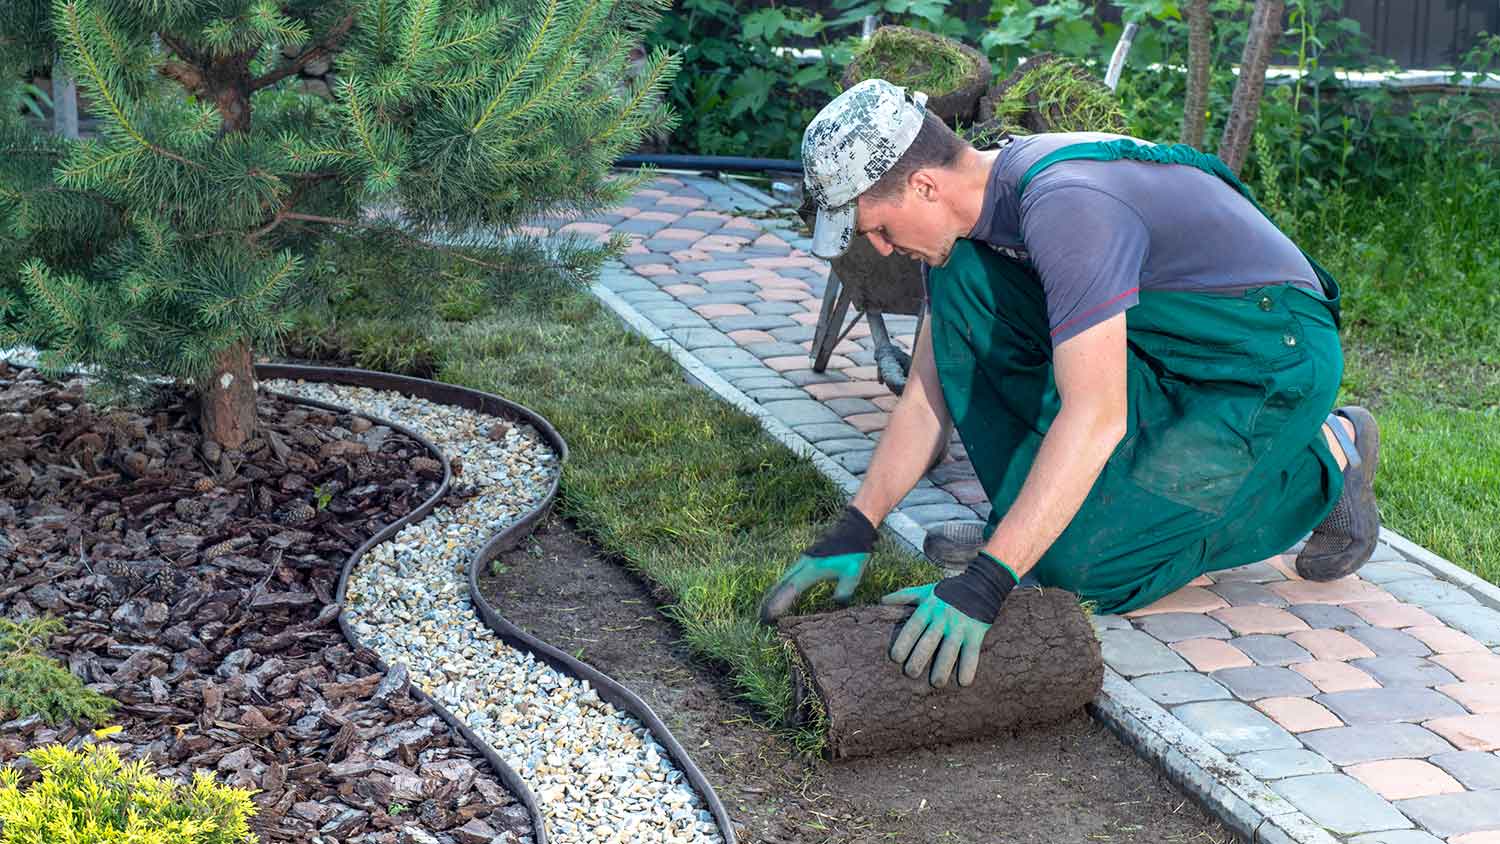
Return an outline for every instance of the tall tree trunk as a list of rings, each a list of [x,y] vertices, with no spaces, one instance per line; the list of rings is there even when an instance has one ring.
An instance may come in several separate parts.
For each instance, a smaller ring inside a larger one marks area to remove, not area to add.
[[[1231,107],[1217,154],[1237,175],[1248,153],[1263,91],[1265,74],[1277,41],[1282,31],[1282,17],[1285,6],[1284,0],[1256,0]]]
[[[256,428],[256,383],[253,370],[253,356],[248,339],[243,339],[222,350],[216,356],[212,373],[207,383],[200,385],[201,421],[204,436],[227,448],[238,448],[254,435]],[[251,112],[246,86],[242,80],[232,77],[213,89],[212,96],[221,112],[221,133],[249,131]]]
[[[1206,128],[1206,116],[1209,90],[1212,26],[1208,0],[1191,0],[1187,10],[1189,25],[1189,65],[1183,124],[1180,142],[1201,149]]]

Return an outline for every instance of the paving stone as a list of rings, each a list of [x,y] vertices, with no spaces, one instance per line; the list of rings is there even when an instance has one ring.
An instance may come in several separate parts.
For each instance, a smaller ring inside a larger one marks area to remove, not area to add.
[[[1500,791],[1467,791],[1463,793],[1430,796],[1399,801],[1394,805],[1408,816],[1435,835],[1445,837],[1457,835],[1477,830],[1500,827]]]
[[[1267,697],[1310,697],[1318,693],[1317,688],[1303,676],[1285,667],[1256,665],[1248,667],[1227,668],[1213,672],[1211,676],[1242,700],[1252,701]]]
[[[743,261],[732,259],[707,259],[695,261],[678,261],[676,266],[679,272],[687,274],[695,274],[700,276],[704,272],[718,272],[728,270],[746,270],[747,268]],[[718,277],[711,277],[704,280],[712,284]],[[732,279],[722,279],[738,281],[742,279],[736,278]]]
[[[1198,613],[1162,613],[1142,617],[1136,622],[1137,626],[1157,639],[1169,643],[1190,639],[1204,638],[1227,639],[1232,635],[1225,626],[1211,617]]]
[[[1415,626],[1430,626],[1439,624],[1438,620],[1419,607],[1403,602],[1373,601],[1352,603],[1345,606],[1373,626],[1387,628],[1405,628]]]
[[[1392,722],[1420,722],[1439,717],[1467,714],[1462,707],[1451,699],[1431,689],[1408,686],[1389,688],[1365,689],[1319,694],[1313,699],[1329,709],[1350,725],[1378,724]]]
[[[659,290],[628,290],[619,294],[621,299],[633,305],[648,303],[670,302],[674,299],[671,295]]]
[[[862,413],[869,413],[878,412],[879,408],[866,399],[858,398],[838,398],[825,400],[824,404],[842,417]]]
[[[820,451],[831,456],[853,451],[872,451],[876,444],[867,437],[852,437],[844,439],[833,439],[821,441],[817,444]]]
[[[1376,562],[1372,561],[1364,564],[1358,569],[1357,574],[1361,579],[1379,584],[1383,584],[1396,580],[1408,579],[1416,577],[1434,578],[1432,572],[1419,564],[1407,562]]]
[[[773,330],[769,333],[778,340],[789,343],[799,343],[813,340],[816,336],[816,327],[811,325],[798,325]]]
[[[1337,834],[1346,835],[1388,829],[1410,828],[1413,824],[1391,804],[1354,778],[1341,774],[1318,774],[1309,776],[1288,778],[1270,784],[1273,789],[1306,814],[1314,822]]]
[[[904,512],[924,528],[949,521],[958,520],[973,520],[977,517],[972,509],[963,505],[946,503],[921,505],[903,508]]]
[[[640,308],[641,313],[654,324],[665,331],[676,328],[707,328],[709,323],[699,315],[684,307],[673,305],[650,308]]]
[[[1487,650],[1484,646],[1468,635],[1441,624],[1433,626],[1419,626],[1406,628],[1402,631],[1416,638],[1437,653],[1455,653]]]
[[[942,462],[929,471],[926,476],[934,483],[940,485],[955,481],[973,479],[977,476],[972,465],[967,461]]]
[[[852,361],[858,365],[873,365],[875,362],[873,353],[868,351],[849,352],[848,356]]]
[[[1307,624],[1286,610],[1263,606],[1245,606],[1243,607],[1228,607],[1212,611],[1211,615],[1228,626],[1231,630],[1241,635],[1266,634],[1283,634],[1308,629]]]
[[[805,391],[795,387],[778,387],[753,390],[746,391],[750,398],[761,403],[776,401],[805,399],[806,395]]]
[[[835,423],[841,421],[836,414],[818,402],[810,400],[769,402],[763,406],[788,425],[792,426]]]
[[[1458,677],[1461,682],[1476,683],[1500,681],[1500,657],[1487,651],[1436,655],[1428,658],[1433,662],[1437,663]]]
[[[1368,647],[1379,657],[1421,657],[1430,654],[1431,650],[1419,640],[1398,630],[1371,626],[1352,628],[1347,631],[1350,636]]]
[[[1216,583],[1226,582],[1245,582],[1262,583],[1286,580],[1286,576],[1273,566],[1263,561],[1244,566],[1214,571],[1209,573]]]
[[[769,330],[794,324],[792,320],[784,316],[773,314],[765,315],[753,313],[749,315],[719,317],[714,320],[714,325],[724,331],[730,331],[744,329]]]
[[[1273,665],[1282,666],[1294,663],[1312,661],[1313,657],[1308,652],[1286,637],[1279,635],[1258,634],[1233,638],[1229,643],[1248,656],[1259,665]]]
[[[615,273],[601,272],[600,283],[607,288],[617,293],[634,290],[651,291],[659,290],[657,285],[631,272],[622,271]]]
[[[959,503],[951,494],[940,488],[931,487],[912,490],[906,497],[902,499],[899,506],[903,507],[932,504],[955,504]]]
[[[1298,739],[1268,718],[1248,705],[1237,701],[1208,701],[1183,704],[1171,710],[1172,714],[1187,726],[1224,753],[1232,755],[1244,752],[1301,747]]]
[[[747,344],[743,348],[760,359],[775,357],[801,356],[808,361],[808,366],[812,365],[811,360],[806,350],[797,344],[777,341]]]
[[[775,376],[775,373],[758,364],[753,366],[723,369],[718,371],[719,375],[732,383],[736,383],[750,379],[755,379]],[[789,385],[790,381],[784,382]]]
[[[1379,760],[1347,767],[1344,772],[1363,783],[1373,791],[1386,800],[1398,800],[1442,794],[1463,792],[1464,787],[1450,775],[1428,761],[1409,759]]]
[[[680,228],[691,228],[706,233],[715,232],[722,228],[727,221],[723,219],[710,218],[706,217],[685,216],[677,221],[674,225]]]
[[[1287,601],[1264,586],[1257,583],[1240,581],[1229,581],[1221,583],[1217,582],[1209,589],[1222,597],[1231,606],[1262,605],[1276,607],[1287,607]]]
[[[763,315],[785,315],[805,313],[806,309],[796,302],[774,301],[764,301],[747,305],[753,313]]]
[[[732,304],[745,305],[761,301],[760,297],[753,293],[731,292],[716,292],[679,296],[679,301],[687,306],[695,308],[702,305],[723,304]]]
[[[828,440],[859,438],[869,440],[856,429],[840,421],[835,421],[830,423],[810,423],[793,426],[796,433],[812,443],[816,444]]]
[[[1390,581],[1383,584],[1386,591],[1401,601],[1425,607],[1437,604],[1478,604],[1477,598],[1457,585],[1432,577],[1416,577]]]
[[[1469,635],[1488,648],[1500,645],[1500,613],[1488,607],[1464,604],[1428,605],[1427,610],[1447,624]]]
[[[1222,598],[1202,587],[1186,586],[1169,594],[1146,606],[1125,613],[1126,617],[1141,618],[1157,614],[1174,613],[1206,613],[1226,606]]]
[[[1342,766],[1389,758],[1425,758],[1436,754],[1453,752],[1454,746],[1436,734],[1416,724],[1402,723],[1362,725],[1322,730],[1301,734],[1300,739],[1310,749],[1322,755],[1335,765]]]
[[[1395,600],[1392,596],[1380,587],[1354,578],[1342,578],[1334,581],[1320,582],[1301,580],[1292,580],[1270,584],[1269,588],[1287,600],[1289,604],[1315,603],[1343,604],[1357,601],[1380,600]]]
[[[1189,662],[1196,671],[1207,673],[1229,668],[1248,667],[1254,664],[1250,658],[1224,640],[1207,638],[1184,640],[1172,643],[1169,647]]]
[[[1500,789],[1500,758],[1491,753],[1476,751],[1457,751],[1449,753],[1442,753],[1431,756],[1428,760],[1453,776],[1466,787],[1475,790]]]
[[[1336,692],[1372,688],[1379,688],[1379,684],[1368,674],[1346,663],[1330,660],[1316,660],[1312,662],[1292,664],[1292,670],[1303,676],[1324,692]]]
[[[873,449],[863,451],[853,451],[837,455],[834,459],[849,472],[857,475],[864,474],[868,469],[873,453]]]
[[[756,366],[759,362],[755,356],[740,348],[704,348],[695,352],[695,356],[704,363],[717,370],[722,370],[738,368],[748,368]]]
[[[1209,677],[1194,671],[1152,674],[1138,677],[1130,682],[1158,704],[1169,706],[1190,702],[1231,698],[1229,691]]]
[[[1362,834],[1349,839],[1349,844],[1443,844],[1441,840],[1424,831],[1413,829],[1405,830],[1391,830]]]
[[[1128,630],[1133,629],[1129,620],[1117,614],[1090,614],[1089,619],[1096,631],[1101,632],[1107,630]]]
[[[1270,697],[1255,701],[1254,706],[1281,726],[1294,734],[1314,730],[1345,726],[1344,722],[1319,703],[1302,697]]]
[[[1344,660],[1373,657],[1375,653],[1366,645],[1342,631],[1327,629],[1316,629],[1287,634],[1287,638],[1301,647],[1318,660]]]
[[[1460,750],[1483,751],[1491,751],[1500,750],[1500,720],[1488,714],[1465,714],[1439,718],[1425,722],[1423,726],[1446,739]]]
[[[1355,627],[1368,626],[1366,622],[1353,613],[1341,607],[1327,604],[1291,604],[1285,610],[1302,620],[1311,628],[1326,629],[1344,629]]]
[[[1471,712],[1478,714],[1500,714],[1500,682],[1490,681],[1488,682],[1463,682],[1436,686],[1435,690],[1452,698]]]
[[[1148,674],[1184,671],[1189,668],[1182,658],[1145,632],[1137,630],[1110,630],[1101,636],[1101,647],[1105,663],[1129,679]]]
[[[1234,761],[1258,779],[1271,780],[1289,777],[1333,772],[1333,767],[1325,758],[1320,755],[1301,748],[1283,749],[1250,752],[1234,757]]]
[[[635,216],[612,227],[613,232],[650,236],[663,229],[667,228],[669,224],[667,221],[648,219],[640,219]],[[680,248],[681,242],[677,241],[673,248]]]
[[[826,371],[821,373],[808,369],[791,371],[783,373],[783,377],[800,386],[805,386],[811,384],[831,383],[848,381],[847,376],[837,372]]]
[[[1367,673],[1384,687],[1401,686],[1428,687],[1455,682],[1457,678],[1441,666],[1423,657],[1391,656],[1352,660],[1350,664]]]
[[[796,390],[796,396],[792,399],[784,399],[776,403],[782,403],[789,400],[795,400],[806,401],[806,394],[785,380],[768,373],[763,373],[760,377],[740,378],[732,381],[734,386],[745,392],[769,390],[781,390],[791,397]],[[762,402],[763,407],[771,402]]]

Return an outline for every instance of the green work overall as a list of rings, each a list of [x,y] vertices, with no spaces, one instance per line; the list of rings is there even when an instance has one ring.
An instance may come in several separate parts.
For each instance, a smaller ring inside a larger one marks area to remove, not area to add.
[[[1101,613],[1123,612],[1151,603],[1208,571],[1244,565],[1284,552],[1327,516],[1342,491],[1342,474],[1320,431],[1339,389],[1343,366],[1339,335],[1339,287],[1312,259],[1325,295],[1273,280],[1253,289],[1229,292],[1143,290],[1127,314],[1128,427],[1075,517],[1033,570],[1043,585],[1062,587],[1096,603]],[[930,322],[935,363],[946,404],[993,510],[984,534],[988,537],[1016,499],[1061,403],[1054,379],[1053,352],[1042,285],[1032,268],[972,240],[959,240],[946,265],[929,272]],[[1249,198],[1249,192],[1218,159],[1183,146],[1143,146],[1127,140],[1069,145],[1042,158],[1021,178],[1020,191],[1044,168],[1061,160],[1135,160],[1192,165],[1215,174]]]

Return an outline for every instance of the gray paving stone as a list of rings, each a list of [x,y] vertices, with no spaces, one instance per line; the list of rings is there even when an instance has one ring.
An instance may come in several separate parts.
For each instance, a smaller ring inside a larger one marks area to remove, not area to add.
[[[764,407],[790,426],[833,423],[840,421],[838,416],[820,403],[810,400],[794,400],[766,403]]]
[[[1358,780],[1344,774],[1318,774],[1280,780],[1272,783],[1270,787],[1300,809],[1314,822],[1337,834],[1346,835],[1380,830],[1410,828],[1413,824],[1387,801]]]
[[[1287,606],[1286,610],[1304,621],[1311,627],[1317,629],[1339,629],[1344,630],[1356,627],[1368,626],[1367,622],[1347,609],[1329,604],[1298,604]]]
[[[1303,676],[1283,666],[1256,666],[1227,668],[1212,672],[1210,676],[1225,686],[1241,700],[1252,701],[1267,697],[1280,697],[1285,696],[1310,697],[1317,693],[1317,689]]]
[[[903,498],[900,503],[902,507],[932,504],[956,504],[957,500],[949,493],[939,488],[932,487],[914,489]]]
[[[709,259],[711,260],[677,262],[676,267],[679,272],[691,274],[695,274],[707,271],[714,271],[736,269],[749,269],[750,267],[741,260],[735,259]]]
[[[1367,673],[1383,686],[1429,687],[1458,681],[1456,677],[1440,665],[1422,657],[1394,656],[1356,659],[1348,663]]]
[[[982,502],[972,505],[979,518],[984,519],[988,519],[992,511],[992,506],[987,502]]]
[[[1378,562],[1371,561],[1364,564],[1358,569],[1357,573],[1360,579],[1379,584],[1383,584],[1393,581],[1420,577],[1430,579],[1434,578],[1432,572],[1418,564],[1404,561]]]
[[[799,325],[777,329],[768,332],[779,341],[797,343],[814,340],[816,333],[816,325]]]
[[[1117,614],[1090,614],[1089,618],[1096,631],[1113,630],[1128,630],[1133,629],[1130,620]]]
[[[849,381],[848,377],[838,372],[816,372],[810,369],[783,372],[783,377],[800,386],[821,383],[832,383]]]
[[[632,218],[613,226],[613,231],[633,234],[652,235],[661,230],[668,227],[668,223],[661,221]],[[679,242],[675,248],[687,248],[685,243]]]
[[[750,379],[755,379],[773,376],[774,372],[757,361],[753,366],[724,369],[717,372],[720,376],[734,383]],[[790,384],[789,380],[786,384]]]
[[[1233,635],[1227,627],[1211,617],[1198,613],[1162,613],[1141,617],[1136,623],[1138,627],[1163,642],[1171,643],[1189,639],[1202,638],[1228,639]]]
[[[748,304],[760,301],[760,297],[753,293],[745,292],[720,292],[715,288],[715,292],[696,295],[681,296],[678,300],[685,305],[691,307],[710,304]]]
[[[658,253],[669,254],[673,252],[692,248],[692,241],[674,238],[648,238],[642,242],[646,248]],[[676,226],[675,222],[672,227]]]
[[[1423,642],[1399,630],[1370,626],[1351,629],[1347,633],[1368,647],[1379,657],[1396,657],[1400,656],[1415,657],[1427,656],[1432,652]]]
[[[704,348],[695,352],[695,356],[704,363],[713,368],[720,371],[729,369],[753,367],[761,363],[758,358],[743,349],[728,347],[719,348]],[[766,374],[771,375],[775,373],[767,369]]]
[[[841,417],[845,417],[853,414],[879,412],[879,408],[867,399],[859,398],[838,398],[826,400],[822,402]]]
[[[1105,663],[1128,679],[1144,675],[1189,670],[1190,666],[1177,654],[1162,643],[1143,631],[1132,630],[1109,630],[1101,636],[1101,648]]]
[[[1305,650],[1292,641],[1280,635],[1255,634],[1230,639],[1230,644],[1243,652],[1260,666],[1283,666],[1295,663],[1312,661],[1313,657]]]
[[[768,371],[759,377],[737,379],[732,382],[739,390],[746,391],[781,390],[793,398],[780,400],[778,404],[790,400],[807,400],[807,394],[789,383],[785,379],[775,376]],[[762,402],[763,407],[771,402]],[[797,393],[793,397],[793,391]]]
[[[627,266],[634,267],[642,265],[662,263],[661,257],[653,254],[627,254],[619,257],[619,261]]]
[[[1194,671],[1155,674],[1140,676],[1131,681],[1134,685],[1154,701],[1164,706],[1174,706],[1180,704],[1199,701],[1229,699],[1229,691],[1209,677]]]
[[[848,471],[857,475],[863,474],[868,470],[873,450],[853,451],[837,455],[834,459]]]
[[[763,301],[748,304],[749,309],[755,314],[764,315],[787,315],[805,313],[807,309],[797,302],[771,301]]]
[[[1235,762],[1259,779],[1267,780],[1334,772],[1333,767],[1325,758],[1318,754],[1302,748],[1255,751],[1234,757]]]
[[[607,273],[601,272],[600,283],[607,288],[618,293],[634,290],[646,290],[657,291],[657,286],[651,282],[631,272],[623,272],[616,273]]]
[[[1500,613],[1488,607],[1468,604],[1425,605],[1426,610],[1449,625],[1456,628],[1474,638],[1487,647],[1493,647],[1500,644]]]
[[[1231,755],[1253,751],[1300,747],[1297,738],[1250,706],[1238,701],[1208,701],[1185,704],[1172,709],[1172,714],[1222,752]]]
[[[1278,608],[1287,606],[1288,602],[1269,589],[1257,583],[1240,581],[1230,581],[1226,582],[1217,582],[1208,588],[1223,598],[1232,606],[1264,605]]]
[[[818,442],[818,449],[826,454],[833,455],[854,451],[872,451],[876,444],[864,436],[859,438],[835,439]]]
[[[708,327],[708,322],[697,314],[687,309],[662,307],[648,311],[644,308],[639,309],[652,323],[664,330],[676,328]]]
[[[628,290],[619,294],[621,299],[633,305],[648,303],[670,302],[674,299],[670,294],[657,290]]]
[[[686,216],[673,224],[674,227],[691,229],[708,233],[717,231],[725,225],[727,221],[715,218]]]
[[[773,314],[766,315],[756,314],[747,315],[729,316],[716,318],[713,322],[715,326],[726,332],[746,329],[765,330],[797,324],[785,316]]]
[[[1416,724],[1395,723],[1374,726],[1366,725],[1332,728],[1301,733],[1300,738],[1308,748],[1322,755],[1335,765],[1344,766],[1384,759],[1409,758],[1425,758],[1435,754],[1453,752],[1453,746],[1432,732]]]
[[[1349,844],[1444,844],[1441,840],[1424,831],[1413,829],[1405,830],[1392,830],[1361,834],[1349,839]]]
[[[1375,724],[1394,722],[1418,722],[1451,715],[1463,715],[1468,713],[1460,704],[1432,689],[1409,686],[1398,686],[1389,688],[1363,689],[1319,694],[1314,699],[1350,725]]]
[[[969,507],[957,503],[953,504],[929,504],[903,508],[904,512],[921,526],[925,528],[948,521],[959,520],[972,520],[976,518],[974,511]]]
[[[1287,578],[1276,568],[1265,562],[1257,562],[1250,565],[1210,572],[1210,576],[1217,582],[1246,582],[1261,583],[1283,581]]]
[[[793,426],[796,433],[812,443],[820,443],[826,440],[849,439],[864,437],[856,428],[840,421],[835,421],[830,423],[814,423],[802,424]]]
[[[977,477],[972,465],[967,461],[943,462],[926,474],[936,484],[946,484],[955,481],[973,479]]]
[[[1433,755],[1428,760],[1450,774],[1467,788],[1478,790],[1500,789],[1500,758],[1491,753],[1475,751],[1460,751]]]
[[[873,352],[861,350],[848,353],[846,356],[857,365],[864,366],[869,366],[875,364]]]
[[[1436,795],[1397,801],[1396,807],[1438,837],[1454,836],[1468,832],[1500,827],[1500,791],[1488,790]]]
[[[1389,581],[1381,585],[1391,594],[1399,600],[1425,607],[1438,604],[1478,604],[1477,599],[1471,594],[1455,584],[1432,577],[1414,577]]]
[[[761,359],[772,357],[801,356],[808,356],[808,351],[795,343],[783,342],[764,342],[749,344],[743,347],[746,351]],[[809,366],[811,366],[811,359],[809,358]]]
[[[794,387],[779,387],[746,391],[750,398],[761,403],[775,401],[804,399],[808,396],[804,390]]]

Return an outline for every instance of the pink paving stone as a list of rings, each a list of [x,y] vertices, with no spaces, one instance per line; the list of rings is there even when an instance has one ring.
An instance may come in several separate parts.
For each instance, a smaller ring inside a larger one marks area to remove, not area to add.
[[[828,368],[841,371],[846,368],[854,366],[853,361],[843,355],[833,354],[828,361]]]
[[[772,369],[778,372],[785,372],[809,369],[810,361],[807,356],[799,355],[791,355],[765,358],[762,362]]]
[[[1290,668],[1303,676],[1324,692],[1333,692],[1380,688],[1379,683],[1366,673],[1355,667],[1342,662],[1323,660],[1292,664]]]
[[[891,395],[876,397],[871,399],[872,403],[881,410],[889,412],[894,410],[899,401],[899,397]]]
[[[711,252],[724,253],[731,253],[739,251],[748,241],[743,238],[718,235],[708,235],[699,240],[696,245],[700,249]]]
[[[766,301],[802,301],[812,298],[810,293],[803,289],[787,288],[771,288],[762,290],[760,297]]]
[[[681,215],[675,214],[668,212],[651,211],[647,212],[639,212],[633,219],[670,223],[677,221]]]
[[[834,353],[843,354],[850,354],[863,350],[858,344],[848,340],[841,340],[833,348]],[[813,340],[807,340],[798,344],[811,353],[813,346]],[[874,373],[874,368],[870,367],[872,373],[868,378],[873,379],[877,377]],[[845,374],[852,378],[855,377],[847,372]]]
[[[736,304],[706,304],[693,307],[693,310],[701,316],[707,319],[729,316],[746,315],[752,315],[752,311],[744,305]]]
[[[743,345],[762,343],[776,342],[775,337],[764,331],[749,329],[743,329],[729,332],[727,336],[738,344]]]
[[[961,503],[970,505],[987,501],[987,495],[978,479],[967,479],[949,483],[942,488],[957,499]]]
[[[757,247],[788,247],[787,242],[773,234],[768,233],[760,236],[753,241],[753,245]]]
[[[684,262],[707,261],[713,259],[710,253],[694,249],[685,249],[671,252],[670,254],[673,259],[678,262]]]
[[[561,226],[560,233],[569,233],[587,235],[597,235],[609,233],[610,225],[604,223],[582,222],[574,222]]]
[[[701,207],[706,203],[706,199],[700,197],[678,196],[667,196],[658,200],[658,205],[696,209]]]
[[[1213,584],[1213,580],[1206,573],[1195,578],[1189,582],[1188,586],[1199,586],[1206,587]]]
[[[660,199],[669,195],[667,191],[653,188],[647,188],[635,191],[634,195],[656,199]]]
[[[1268,584],[1270,589],[1292,604],[1314,603],[1331,604],[1345,604],[1370,601],[1385,601],[1394,602],[1395,598],[1376,585],[1355,578],[1351,576],[1328,582],[1300,581],[1277,582]]]
[[[663,263],[652,263],[648,264],[641,264],[634,267],[635,272],[640,275],[648,277],[675,273],[675,268],[670,265]]]
[[[1252,660],[1237,648],[1222,640],[1205,638],[1182,640],[1168,646],[1189,662],[1199,672],[1210,672],[1225,668],[1249,667],[1254,664]]]
[[[852,327],[846,336],[851,339],[857,339],[870,336],[870,330],[866,322],[862,320]]]
[[[819,314],[814,312],[808,312],[804,313],[796,313],[789,315],[789,318],[800,324],[807,325],[816,325],[819,320]]]
[[[696,285],[688,284],[676,284],[660,288],[665,292],[677,297],[699,295],[705,294],[703,288]]]
[[[705,236],[703,232],[695,229],[681,228],[672,227],[663,229],[655,233],[652,237],[670,240],[677,240],[687,242],[695,241]]]
[[[1414,626],[1429,626],[1441,624],[1438,620],[1421,608],[1397,601],[1376,601],[1362,601],[1344,604],[1344,608],[1352,611],[1374,626],[1392,628],[1402,628]]]
[[[763,289],[797,289],[810,292],[811,288],[807,282],[797,279],[786,278],[774,275],[769,277],[754,279],[752,283]]]
[[[1458,702],[1471,712],[1478,714],[1487,714],[1500,713],[1500,682],[1462,682],[1436,686],[1436,690]]]
[[[1310,629],[1303,620],[1282,609],[1261,605],[1248,605],[1214,610],[1210,614],[1215,619],[1227,625],[1239,635],[1262,634],[1285,634]]]
[[[639,207],[624,205],[605,210],[605,213],[618,215],[623,217],[630,218],[641,212]]]
[[[1290,633],[1286,637],[1311,653],[1315,659],[1326,660],[1344,661],[1361,658],[1372,658],[1377,655],[1363,643],[1341,631],[1326,629],[1315,629]]]
[[[875,380],[878,376],[876,367],[872,366],[858,366],[845,370],[844,374],[851,379],[862,380]]]
[[[1500,844],[1500,830],[1482,830],[1458,835],[1446,839],[1447,844]]]
[[[846,417],[844,421],[858,430],[865,433],[877,430],[883,430],[888,420],[888,414],[884,412],[873,412],[875,413],[856,414]]]
[[[889,388],[877,382],[859,381],[855,382],[841,382],[807,385],[805,389],[815,398],[821,401],[839,398],[871,398],[884,395],[889,395]]]
[[[730,219],[729,215],[724,214],[716,211],[702,210],[696,210],[685,215],[689,218],[700,219],[709,219],[713,220],[726,221]]]
[[[1445,717],[1424,722],[1422,726],[1436,733],[1446,739],[1460,750],[1469,750],[1492,751],[1500,749],[1500,719],[1490,714],[1475,714],[1471,715]]]
[[[1500,681],[1500,656],[1486,652],[1473,652],[1441,654],[1428,657],[1431,661],[1441,665],[1464,682],[1483,682]]]
[[[1436,653],[1448,653],[1478,651],[1486,651],[1485,647],[1472,637],[1444,625],[1416,626],[1407,628],[1402,631],[1420,640]]]
[[[737,269],[711,270],[701,272],[697,275],[708,283],[753,281],[764,278],[770,274],[766,271],[752,268]]]
[[[1295,554],[1281,554],[1266,559],[1265,562],[1278,570],[1289,580],[1302,580],[1301,576],[1295,571]]]
[[[1185,586],[1147,606],[1126,613],[1127,617],[1133,618],[1162,613],[1175,612],[1204,613],[1228,606],[1220,596],[1201,587]]]
[[[823,299],[820,297],[813,297],[801,303],[810,313],[820,314],[822,309]]]
[[[1309,730],[1343,727],[1344,723],[1336,716],[1320,704],[1310,699],[1295,697],[1274,697],[1257,700],[1254,705],[1288,731],[1294,733],[1305,732]]]
[[[747,263],[754,266],[774,269],[787,268],[810,268],[814,269],[828,265],[820,259],[804,257],[757,257],[747,259]]]
[[[1351,765],[1344,769],[1345,773],[1359,780],[1387,800],[1398,800],[1442,794],[1464,792],[1465,788],[1445,771],[1426,761],[1415,759],[1389,759]]]
[[[658,186],[682,187],[685,183],[675,177],[663,176],[658,175],[652,182],[653,185]]]
[[[638,241],[634,241],[625,250],[623,254],[651,254],[651,250],[648,249]]]
[[[727,230],[735,230],[751,232],[760,232],[760,226],[751,220],[736,217],[730,220],[724,227]]]

